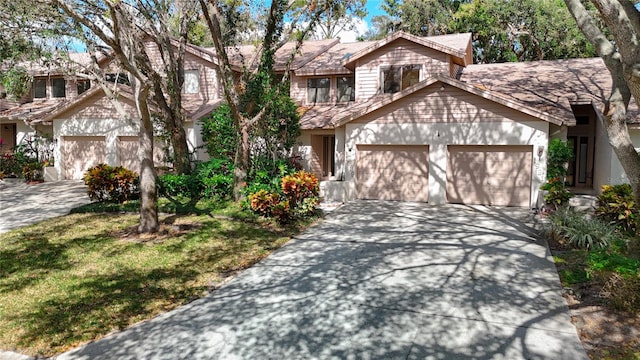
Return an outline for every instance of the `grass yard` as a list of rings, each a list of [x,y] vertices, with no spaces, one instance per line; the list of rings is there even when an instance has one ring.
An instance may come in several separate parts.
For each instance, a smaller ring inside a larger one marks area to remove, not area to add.
[[[162,215],[162,231],[155,236],[138,235],[135,230],[138,215],[127,213],[78,213],[54,219],[0,235],[0,349],[16,351],[30,355],[49,356],[68,350],[90,340],[99,338],[115,330],[119,330],[201,297],[235,271],[249,267],[289,240],[288,234],[250,219],[239,219],[227,215],[240,212],[233,204],[202,215]]]

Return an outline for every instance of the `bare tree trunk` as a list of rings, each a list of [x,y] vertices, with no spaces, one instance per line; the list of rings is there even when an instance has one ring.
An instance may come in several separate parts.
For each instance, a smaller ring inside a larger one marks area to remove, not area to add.
[[[154,167],[153,158],[153,150],[154,146],[153,135],[153,127],[147,101],[148,99],[149,88],[139,83],[135,87],[136,103],[141,120],[140,123],[139,148],[139,155],[141,163],[140,176],[140,190],[141,194],[140,221],[138,231],[142,233],[154,233],[159,230],[159,226],[157,200],[157,188],[156,183],[157,175]]]
[[[244,125],[240,130],[241,136],[237,148],[234,164],[234,199],[237,201],[243,198],[242,189],[246,180],[249,168],[250,148],[250,139],[248,126]]]

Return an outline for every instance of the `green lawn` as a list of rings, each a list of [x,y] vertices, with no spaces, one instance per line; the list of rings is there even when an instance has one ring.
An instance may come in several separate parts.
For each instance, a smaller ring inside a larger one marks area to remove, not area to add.
[[[159,236],[135,235],[136,214],[110,213],[82,213],[65,216],[0,235],[0,349],[17,351],[28,354],[50,356],[151,317],[202,296],[231,273],[250,266],[284,244],[289,238],[286,233],[252,220],[234,218],[226,215],[240,212],[233,204],[202,215],[162,215],[163,227]]]

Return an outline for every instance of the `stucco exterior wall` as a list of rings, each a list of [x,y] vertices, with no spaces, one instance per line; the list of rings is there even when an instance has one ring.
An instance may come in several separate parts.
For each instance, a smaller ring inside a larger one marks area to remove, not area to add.
[[[606,157],[602,168],[603,176],[598,177],[597,189],[600,190],[601,186],[605,184],[621,184],[629,182],[620,162],[609,144],[605,132],[604,136],[598,135],[597,139],[601,140],[602,144],[601,147],[596,147],[596,153],[601,151],[597,149],[604,149],[603,153],[599,156]],[[631,139],[637,151],[640,151],[640,129],[630,129],[629,132]]]

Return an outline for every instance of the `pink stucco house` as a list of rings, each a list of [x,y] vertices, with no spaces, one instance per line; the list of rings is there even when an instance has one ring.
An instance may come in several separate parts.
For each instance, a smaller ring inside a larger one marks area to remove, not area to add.
[[[418,37],[400,32],[376,42],[341,43],[337,40],[308,41],[290,68],[292,98],[300,105],[302,134],[295,150],[307,169],[321,177],[321,195],[328,200],[376,199],[429,202],[434,204],[457,203],[537,207],[539,187],[545,182],[548,142],[554,138],[566,139],[573,146],[575,155],[567,181],[578,191],[595,192],[604,184],[626,182],[623,171],[608,143],[602,123],[602,98],[609,92],[610,78],[603,62],[599,58],[482,65],[472,65],[471,34]],[[29,96],[18,101],[0,100],[0,135],[4,140],[3,150],[35,131],[53,134],[57,176],[61,179],[78,179],[86,168],[100,162],[135,168],[136,125],[120,120],[103,91],[87,82],[52,69],[34,69],[33,90]],[[215,69],[217,62],[213,49],[189,46],[186,66],[185,110],[190,120],[186,126],[189,143],[200,160],[207,155],[196,150],[202,142],[198,120],[221,103],[222,96]],[[290,44],[277,52],[276,71],[283,71]],[[628,125],[633,141],[640,146],[640,127],[634,123]],[[119,101],[128,108],[134,104],[123,90]],[[252,47],[239,47],[234,58],[251,51]],[[83,54],[73,54],[80,62]]]

